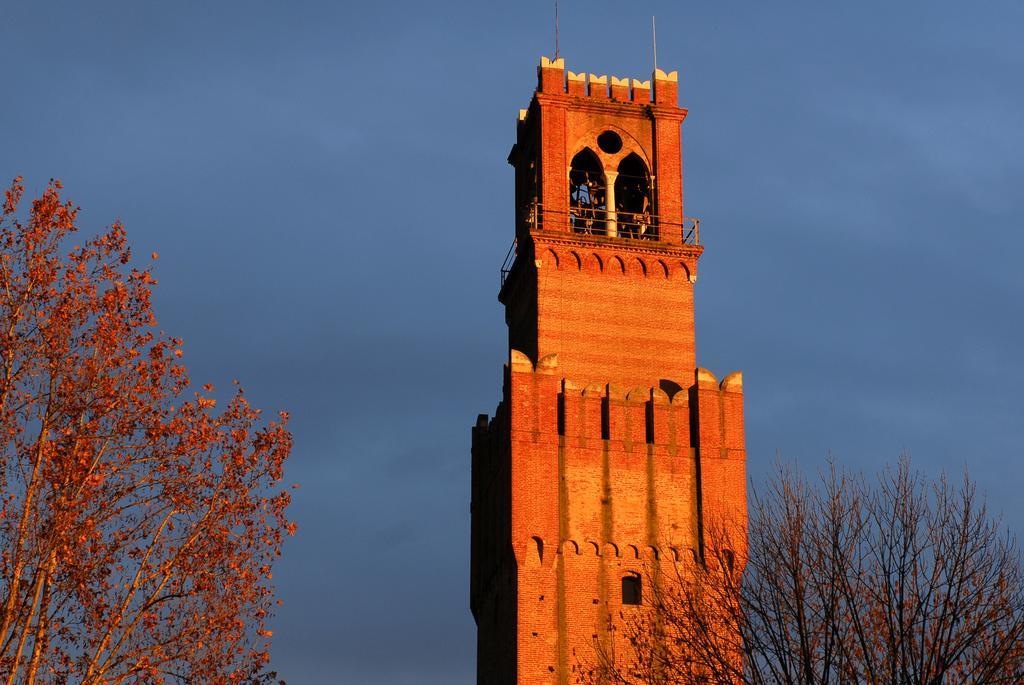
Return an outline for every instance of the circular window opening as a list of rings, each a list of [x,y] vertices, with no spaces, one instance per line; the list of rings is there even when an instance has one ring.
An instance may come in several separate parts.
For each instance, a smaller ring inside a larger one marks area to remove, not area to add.
[[[614,154],[618,152],[622,149],[622,139],[616,132],[608,130],[600,134],[597,139],[598,145],[602,151],[608,154]]]

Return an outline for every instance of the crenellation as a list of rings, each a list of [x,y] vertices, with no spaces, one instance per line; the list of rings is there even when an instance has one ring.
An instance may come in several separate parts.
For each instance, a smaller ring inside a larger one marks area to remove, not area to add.
[[[617,385],[608,382],[605,387],[605,396],[610,400],[617,401],[621,401],[625,399],[627,390]]]
[[[695,380],[687,390],[677,392],[671,397],[660,387],[635,387],[628,390],[613,383],[583,382],[557,376],[558,360],[555,354],[544,356],[535,367],[525,354],[513,349],[510,353],[513,391],[512,405],[524,417],[542,416],[538,430],[581,440],[580,445],[594,440],[609,440],[628,447],[629,452],[637,445],[648,444],[671,448],[671,453],[678,454],[694,445],[714,446],[734,450],[743,450],[742,397],[742,373],[734,372],[719,382],[712,372],[702,368],[695,370]],[[536,383],[544,375],[550,379],[540,386]],[[680,385],[671,381],[662,381],[668,385]],[[691,430],[694,415],[698,421]],[[533,427],[537,422],[531,419],[529,423]]]
[[[608,439],[622,443],[623,447],[626,451],[632,451],[635,446],[646,444],[648,431],[646,405],[650,395],[650,388],[645,392],[634,389],[628,393],[621,392],[615,397],[609,392],[608,400],[609,410],[609,418]]]
[[[653,77],[655,81],[678,82],[678,71],[672,71],[667,73],[663,70],[656,67]]]
[[[576,437],[579,439],[578,446],[583,447],[600,444],[605,435],[604,386],[599,384],[590,384],[585,387],[579,399],[577,414],[578,418]]]
[[[695,373],[697,385],[702,388],[709,387],[718,387],[719,383],[717,379],[712,372],[705,368],[697,368]]]
[[[742,372],[738,371],[735,371],[726,376],[720,383],[720,389],[724,391],[735,392],[742,392],[743,385]]]
[[[558,353],[553,353],[544,356],[539,359],[536,366],[536,371],[539,373],[554,373],[558,367]]]
[[[628,391],[625,399],[629,402],[645,402],[651,399],[653,388],[643,387],[637,387]]]
[[[670,444],[674,439],[672,415],[672,409],[667,394],[656,388],[652,388],[651,395],[651,400],[648,405],[646,415],[647,420],[646,425],[647,430],[646,441],[650,444]]]
[[[655,69],[652,80],[654,85],[653,92],[653,102],[658,105],[670,105],[674,107],[678,105],[678,72],[674,71],[667,73],[660,69]]]
[[[510,359],[509,364],[513,372],[530,373],[534,372],[534,365],[530,358],[524,353],[515,349],[510,349]]]
[[[632,101],[641,104],[650,104],[651,100],[651,81],[647,80],[641,81],[637,79],[631,79],[632,91],[631,96]]]
[[[723,379],[720,385],[723,418],[722,427],[723,434],[722,441],[723,448],[735,454],[744,450],[743,394],[742,373],[738,371],[730,374]]]
[[[630,101],[629,79],[625,78],[621,79],[612,75],[610,78],[610,96],[612,100],[626,101]]]
[[[670,426],[668,445],[677,450],[686,450],[692,447],[694,443],[693,436],[693,412],[690,406],[688,391],[683,391],[676,394],[672,399],[670,413]]]
[[[549,94],[564,93],[565,89],[565,81],[564,70],[565,64],[563,58],[552,60],[542,55],[538,69],[538,92]]]
[[[657,68],[653,73],[651,79],[622,78],[615,76],[588,74],[584,71],[578,72],[566,70],[564,58],[552,59],[542,55],[538,69],[538,92],[546,94],[565,94],[576,97],[587,97],[645,105],[654,104],[663,105],[667,104],[676,105],[678,97],[678,71],[667,72]]]
[[[572,96],[584,97],[588,95],[586,76],[585,72],[576,73],[568,70],[567,75],[567,93]]]

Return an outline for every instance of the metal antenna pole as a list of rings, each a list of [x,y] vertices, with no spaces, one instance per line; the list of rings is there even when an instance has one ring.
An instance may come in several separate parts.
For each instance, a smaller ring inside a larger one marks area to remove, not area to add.
[[[559,57],[559,15],[558,0],[555,0],[555,59],[557,60]]]
[[[653,53],[654,69],[657,70],[657,54],[656,31],[656,23],[654,14],[652,17],[652,31]]]

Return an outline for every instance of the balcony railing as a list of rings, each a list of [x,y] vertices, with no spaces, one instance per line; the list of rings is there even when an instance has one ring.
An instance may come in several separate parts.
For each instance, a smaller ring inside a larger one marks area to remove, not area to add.
[[[570,207],[569,211],[549,209],[538,203],[532,203],[523,209],[519,217],[526,232],[548,231],[597,236],[632,242],[643,241],[674,245],[700,245],[700,220],[695,218],[684,218],[682,222],[669,222],[656,215],[634,213],[622,211],[610,212],[604,209],[585,207]],[[518,251],[518,240],[514,240],[501,267],[501,286],[503,286],[514,265]]]
[[[635,240],[652,241],[680,245],[700,245],[700,220],[695,218],[685,218],[680,222],[670,222],[657,215],[622,211],[613,212],[605,209],[580,206],[570,207],[568,211],[547,208],[537,202],[522,208],[521,219],[529,231],[544,230]]]
[[[501,267],[500,284],[499,290],[502,286],[503,287],[514,264],[518,253],[518,239],[514,239],[508,251]]]

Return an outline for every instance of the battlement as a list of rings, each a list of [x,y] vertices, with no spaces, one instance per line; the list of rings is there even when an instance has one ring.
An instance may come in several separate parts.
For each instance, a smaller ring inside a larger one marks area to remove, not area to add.
[[[678,71],[667,72],[656,68],[650,80],[634,79],[580,72],[566,71],[564,58],[552,60],[542,55],[538,69],[538,91],[547,94],[567,94],[573,96],[635,103],[640,104],[677,105],[678,95]]]
[[[720,381],[708,369],[695,369],[694,380],[688,384],[674,379],[663,379],[658,387],[624,388],[613,384],[559,377],[557,353],[542,357],[535,366],[526,354],[514,349],[510,351],[509,372],[509,402],[514,418],[512,430],[527,430],[547,435],[549,440],[559,436],[577,441],[581,446],[592,440],[609,440],[630,453],[640,445],[657,445],[669,448],[669,454],[677,454],[681,449],[702,447],[740,453],[744,450],[742,410],[743,381],[741,372],[733,372]]]

